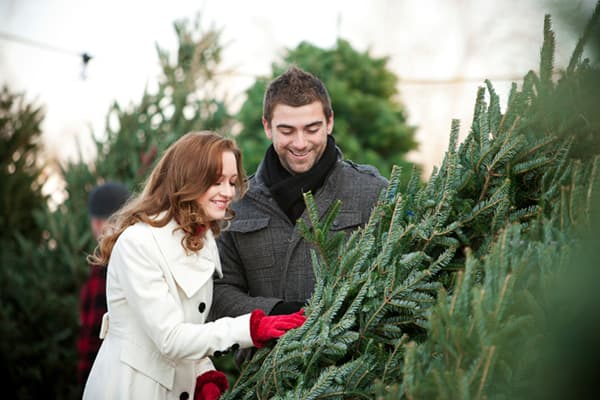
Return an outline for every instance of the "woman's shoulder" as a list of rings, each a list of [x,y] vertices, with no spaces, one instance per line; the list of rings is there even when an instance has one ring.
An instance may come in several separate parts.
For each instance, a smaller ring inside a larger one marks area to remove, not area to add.
[[[138,222],[126,228],[122,233],[119,239],[125,242],[129,242],[142,243],[142,245],[157,245],[161,246],[166,243],[170,244],[172,240],[181,240],[182,232],[177,230],[178,224],[172,219],[165,224],[160,226],[154,226],[153,224],[144,222]]]
[[[151,236],[148,224],[138,222],[124,229],[116,240],[112,250],[109,262],[109,270],[117,268],[132,257],[136,258],[138,254],[148,254],[151,249],[149,245],[151,242]]]
[[[145,222],[137,222],[129,226],[122,232],[121,237],[126,238],[136,237],[139,235],[146,235],[150,234],[153,227]]]
[[[139,246],[143,246],[151,241],[152,237],[152,229],[157,229],[148,224],[143,222],[138,222],[134,224],[127,227],[123,231],[119,236],[115,244],[115,247],[127,247],[131,245]]]

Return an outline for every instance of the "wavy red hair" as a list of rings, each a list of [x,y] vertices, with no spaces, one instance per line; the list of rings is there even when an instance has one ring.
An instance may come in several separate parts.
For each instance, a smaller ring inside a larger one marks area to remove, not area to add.
[[[102,236],[96,249],[88,258],[91,263],[98,265],[107,265],[114,245],[121,233],[128,227],[140,221],[156,227],[162,227],[173,219],[177,220],[180,229],[184,231],[184,237],[181,244],[186,251],[193,252],[200,250],[203,246],[206,230],[197,235],[199,225],[211,229],[216,237],[221,229],[222,221],[208,221],[197,200],[212,185],[220,179],[222,171],[222,154],[229,151],[235,155],[237,167],[236,198],[241,198],[246,190],[246,176],[243,169],[241,152],[234,141],[209,131],[189,132],[181,137],[166,150],[150,174],[141,193],[128,202],[109,219],[109,231]],[[233,210],[227,209],[225,221],[233,219]]]

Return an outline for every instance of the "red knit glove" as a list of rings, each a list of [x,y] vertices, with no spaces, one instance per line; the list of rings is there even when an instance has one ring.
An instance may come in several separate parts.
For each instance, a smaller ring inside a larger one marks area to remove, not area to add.
[[[299,327],[305,322],[304,309],[292,314],[270,316],[266,316],[262,310],[257,309],[252,312],[250,320],[250,334],[255,347],[260,348],[264,346],[269,341],[280,337],[289,330]]]
[[[215,400],[219,399],[222,393],[228,389],[228,382],[226,376],[221,372],[216,370],[212,370],[204,373],[197,377],[194,395],[194,400]]]

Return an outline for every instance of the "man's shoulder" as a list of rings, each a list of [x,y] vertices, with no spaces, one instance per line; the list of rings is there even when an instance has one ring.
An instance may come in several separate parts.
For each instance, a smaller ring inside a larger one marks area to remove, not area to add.
[[[243,213],[249,210],[254,210],[257,203],[264,203],[267,199],[262,188],[262,183],[257,182],[253,175],[248,178],[248,190],[242,198],[237,200],[232,203],[231,208],[237,213],[235,214]]]
[[[366,181],[372,183],[383,185],[387,185],[387,179],[383,177],[377,168],[371,165],[365,164],[359,164],[347,159],[344,159],[338,164],[342,166],[342,170],[347,174],[351,175],[353,178],[358,177],[362,181]]]

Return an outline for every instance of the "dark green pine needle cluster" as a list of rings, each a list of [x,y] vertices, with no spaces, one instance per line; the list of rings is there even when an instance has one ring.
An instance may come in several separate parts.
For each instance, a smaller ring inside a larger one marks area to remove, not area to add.
[[[328,234],[341,204],[318,211],[310,193],[306,195],[308,221],[300,225],[305,238],[314,244],[313,264],[317,285],[306,309],[307,321],[303,326],[284,335],[273,348],[261,349],[245,367],[225,399],[352,399],[532,397],[531,386],[542,382],[545,371],[538,366],[546,359],[538,350],[548,343],[552,326],[561,310],[551,293],[561,292],[562,275],[585,246],[585,236],[590,227],[600,186],[600,158],[598,150],[598,126],[591,123],[599,117],[576,108],[577,104],[588,104],[581,97],[589,93],[582,81],[599,73],[580,57],[584,45],[577,45],[572,64],[557,83],[552,81],[554,38],[547,16],[539,76],[530,71],[520,88],[512,87],[505,112],[501,113],[500,102],[490,81],[478,92],[470,134],[458,145],[459,122],[453,120],[449,146],[443,162],[423,186],[414,170],[407,188],[400,192],[401,170],[393,169],[387,190],[383,192],[367,226],[348,237]],[[579,100],[557,111],[555,105],[566,93]],[[600,6],[589,24],[597,23]],[[580,141],[587,140],[590,145],[582,147]]]

